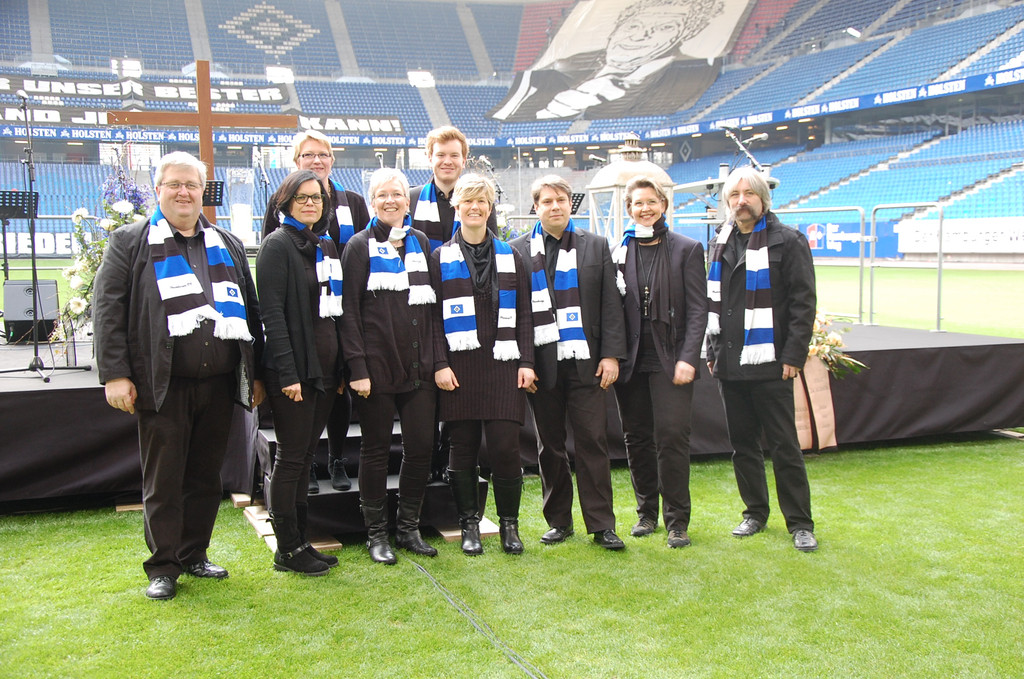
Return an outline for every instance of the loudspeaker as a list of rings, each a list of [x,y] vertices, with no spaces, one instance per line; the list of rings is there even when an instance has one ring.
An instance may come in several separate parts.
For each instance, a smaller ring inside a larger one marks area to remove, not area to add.
[[[58,303],[57,284],[55,280],[39,280],[39,294],[34,306],[33,297],[34,289],[31,281],[9,280],[4,283],[4,316],[5,334],[8,343],[32,342],[32,327],[36,309],[40,315],[38,337],[41,342],[47,342],[55,326],[58,315]]]

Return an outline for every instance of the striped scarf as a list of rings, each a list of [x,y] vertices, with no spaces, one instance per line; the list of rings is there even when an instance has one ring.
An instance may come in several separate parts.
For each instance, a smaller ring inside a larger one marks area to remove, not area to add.
[[[246,318],[246,309],[234,262],[219,233],[215,228],[203,228],[208,271],[212,285],[213,307],[198,278],[181,252],[174,238],[175,229],[167,222],[158,205],[151,219],[147,238],[150,249],[150,260],[154,269],[159,293],[165,309],[169,333],[171,337],[187,336],[205,320],[214,320],[214,335],[220,339],[253,341]]]
[[[439,249],[440,260],[442,311],[445,334],[450,351],[465,351],[481,348],[477,330],[477,319],[471,275],[459,242],[462,238],[458,235]],[[511,246],[501,240],[493,239],[495,264],[499,288],[498,299],[499,304],[496,336],[493,348],[494,360],[515,360],[521,358],[516,337],[516,289],[517,283],[514,257]]]
[[[436,299],[430,280],[426,257],[416,236],[410,232],[411,220],[407,213],[400,229],[392,227],[390,235],[382,242],[371,235],[368,240],[369,262],[369,273],[367,281],[367,289],[373,291],[380,290],[409,291],[409,305],[433,304]],[[403,239],[405,251],[404,259],[400,257],[396,248],[389,241]],[[373,217],[368,227],[372,231],[379,223],[378,217]]]
[[[316,243],[316,255],[315,270],[319,286],[319,317],[324,318],[341,316],[343,312],[342,303],[343,274],[337,252],[337,248],[332,238],[326,233],[318,237],[302,223],[291,216],[282,214],[278,215],[281,224],[291,226],[311,240]]]
[[[746,276],[746,298],[744,318],[744,343],[740,358],[740,365],[756,365],[775,361],[774,326],[766,225],[766,214],[755,225],[748,242],[745,258]],[[718,335],[721,331],[721,279],[722,273],[721,256],[734,229],[733,223],[726,223],[722,227],[710,254],[707,293],[709,304],[709,312],[707,330],[707,335]]]
[[[653,238],[655,234],[655,230],[653,226],[647,227],[635,224],[631,219],[625,228],[622,240],[612,253],[612,260],[617,269],[616,284],[619,291],[622,296],[626,295],[625,269],[629,242],[635,238],[645,239]]]
[[[443,229],[440,219],[437,201],[437,191],[433,180],[424,185],[420,193],[413,218],[415,221],[424,223],[422,230],[428,238],[431,252],[437,249],[447,240],[444,236]],[[456,224],[453,228],[453,237],[458,228]]]
[[[331,184],[335,190],[337,197],[335,208],[335,212],[339,227],[339,238],[338,242],[343,245],[347,243],[354,234],[355,230],[346,192],[343,186],[331,178]]]
[[[576,359],[586,360],[590,358],[589,346],[583,330],[578,281],[575,225],[571,219],[562,237],[556,261],[556,269],[553,282],[554,292],[553,298],[548,288],[545,253],[545,234],[538,220],[530,236],[530,252],[532,268],[531,285],[531,301],[534,320],[534,344],[538,346],[557,341],[557,360]]]

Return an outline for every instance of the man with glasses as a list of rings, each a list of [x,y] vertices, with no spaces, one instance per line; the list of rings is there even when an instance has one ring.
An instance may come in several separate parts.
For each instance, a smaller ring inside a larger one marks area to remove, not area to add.
[[[314,130],[306,130],[296,135],[292,145],[293,159],[297,170],[311,170],[328,189],[330,202],[334,209],[328,228],[328,233],[335,242],[340,257],[349,239],[356,233],[364,229],[370,220],[367,204],[361,194],[348,190],[330,177],[334,161],[334,155],[330,141],[324,134]],[[343,457],[344,445],[348,432],[352,408],[351,393],[347,389],[336,400],[327,426],[329,454],[328,469],[333,489],[348,490],[352,485],[345,467],[347,460]],[[264,220],[263,233],[264,238],[280,226],[280,216],[273,210],[267,210]],[[308,492],[315,494],[319,492],[315,463],[311,465]]]
[[[207,166],[186,152],[173,152],[160,159],[155,176],[158,204],[152,216],[112,232],[94,284],[95,343],[100,382],[105,385],[105,398],[112,407],[136,415],[139,433],[146,539],[152,555],[143,564],[150,581],[146,596],[155,600],[175,597],[177,578],[183,572],[198,578],[226,578],[228,571],[208,561],[207,551],[222,495],[220,472],[225,456],[235,401],[248,408],[261,403],[265,392],[257,373],[264,340],[254,284],[242,243],[228,231],[214,226],[201,213]]]

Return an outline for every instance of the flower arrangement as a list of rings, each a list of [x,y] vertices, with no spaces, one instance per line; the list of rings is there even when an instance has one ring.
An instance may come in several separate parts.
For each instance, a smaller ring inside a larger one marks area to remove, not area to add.
[[[93,284],[96,273],[102,261],[108,236],[116,229],[145,217],[154,198],[152,190],[147,186],[139,184],[119,166],[102,184],[102,205],[106,216],[101,218],[91,216],[86,208],[79,208],[72,214],[74,258],[71,265],[62,272],[67,281],[72,294],[60,313],[64,322],[58,324],[51,339],[60,342],[66,341],[68,333],[75,333],[82,329],[91,321]]]
[[[816,313],[809,349],[809,356],[816,356],[822,360],[831,374],[837,379],[841,379],[849,374],[856,374],[868,366],[850,357],[843,350],[844,344],[840,334],[848,329],[836,330],[832,328],[834,319],[820,313]]]

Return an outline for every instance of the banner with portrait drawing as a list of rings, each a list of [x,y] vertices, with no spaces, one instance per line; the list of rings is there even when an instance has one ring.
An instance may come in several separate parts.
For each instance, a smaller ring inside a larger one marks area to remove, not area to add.
[[[645,115],[667,115],[692,105],[717,77],[722,57],[747,14],[750,0],[584,0],[576,4],[532,69],[518,74],[504,100],[487,114],[503,123],[576,118],[595,119]]]

